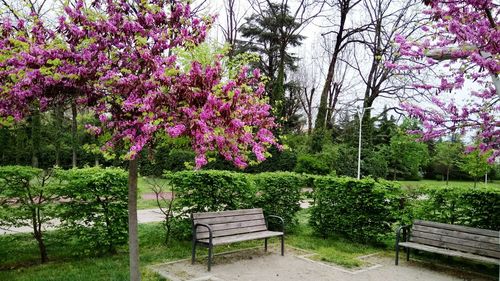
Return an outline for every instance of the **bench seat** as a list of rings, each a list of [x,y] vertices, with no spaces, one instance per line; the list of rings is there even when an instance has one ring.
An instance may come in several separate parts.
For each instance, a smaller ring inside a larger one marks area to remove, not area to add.
[[[219,245],[228,244],[245,241],[252,240],[262,239],[266,238],[282,236],[284,232],[268,231],[259,231],[261,232],[248,233],[244,234],[240,234],[229,236],[213,238],[212,241],[212,245]],[[208,238],[206,239],[201,239],[197,241],[199,242],[208,244],[209,240]]]
[[[463,258],[500,265],[500,231],[483,229],[465,226],[441,223],[429,221],[415,220],[412,225],[404,226],[399,227],[396,234],[396,255],[395,264],[398,265],[399,253],[400,247],[405,248],[408,261],[410,256],[410,249],[418,250],[450,256]]]
[[[281,241],[281,255],[284,255],[284,222],[281,217],[270,215],[265,218],[262,208],[246,209],[214,212],[191,213],[192,223],[192,262],[194,265],[196,253],[196,247],[200,246],[208,248],[208,272],[211,268],[213,247],[217,245],[229,244],[238,242],[263,239],[264,241],[264,248],[267,252],[267,246],[268,238],[275,237],[280,237]],[[279,231],[275,231],[268,228],[268,219],[273,219],[280,223],[280,227]]]
[[[497,259],[478,255],[454,250],[445,249],[433,246],[425,245],[417,243],[411,242],[402,242],[398,245],[408,248],[430,252],[449,256],[460,257],[468,259],[475,260],[488,263],[499,263],[500,259]]]

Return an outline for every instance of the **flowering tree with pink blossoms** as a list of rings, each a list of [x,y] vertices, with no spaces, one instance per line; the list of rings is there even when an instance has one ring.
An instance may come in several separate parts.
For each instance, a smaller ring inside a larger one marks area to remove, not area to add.
[[[468,148],[469,152],[478,149],[483,152],[493,151],[490,162],[500,155],[500,102],[500,81],[498,76],[500,72],[500,6],[492,0],[423,0],[429,9],[424,12],[429,15],[429,22],[421,28],[427,36],[417,41],[399,36],[394,39],[399,46],[401,55],[413,59],[413,64],[398,65],[388,62],[385,66],[398,68],[402,71],[419,71],[427,69],[435,70],[438,68],[446,70],[444,74],[438,74],[438,83],[419,84],[415,86],[436,94],[432,96],[433,107],[424,107],[420,105],[408,104],[402,104],[403,108],[413,117],[420,119],[423,123],[423,129],[414,133],[421,134],[424,140],[436,138],[452,133],[459,133],[474,132],[477,136],[478,144]],[[468,84],[474,85],[475,89],[469,93],[470,101],[465,102],[460,105],[453,100],[442,98],[444,92],[465,92]]]
[[[175,51],[177,47],[188,51],[204,41],[213,17],[199,18],[191,13],[188,5],[178,1],[125,1],[98,0],[86,7],[84,1],[77,1],[74,6],[66,6],[64,15],[59,18],[59,26],[56,32],[47,30],[39,20],[28,32],[22,32],[6,19],[0,31],[0,116],[17,120],[24,118],[33,104],[39,103],[42,111],[52,104],[64,100],[70,93],[76,95],[80,104],[95,111],[103,125],[104,130],[111,133],[111,138],[102,149],[111,149],[119,144],[127,148],[128,152],[124,157],[129,160],[129,244],[131,280],[140,280],[137,233],[137,159],[139,152],[153,140],[156,134],[166,133],[172,137],[186,136],[190,138],[196,155],[195,161],[197,169],[207,163],[207,152],[217,151],[226,159],[243,169],[249,161],[249,154],[253,153],[258,161],[264,161],[266,151],[271,145],[279,146],[271,131],[276,125],[270,113],[270,107],[263,98],[264,88],[259,71],[242,67],[234,77],[225,77],[221,62],[222,56],[215,56],[212,63],[206,65],[194,60],[187,71],[179,65]],[[101,126],[88,128],[95,133],[101,133]]]

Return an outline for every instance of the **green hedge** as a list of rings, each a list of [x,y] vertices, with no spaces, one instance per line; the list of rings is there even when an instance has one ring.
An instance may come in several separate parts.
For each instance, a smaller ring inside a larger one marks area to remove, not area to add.
[[[179,239],[189,239],[191,234],[191,225],[190,214],[198,212],[220,211],[237,209],[252,208],[255,200],[255,191],[252,184],[247,174],[226,171],[212,170],[202,170],[200,171],[182,171],[174,173],[167,172],[165,176],[175,194],[175,199],[173,207],[173,212],[178,215],[172,219],[171,235]]]
[[[313,174],[322,175],[326,175],[330,173],[331,172],[330,168],[326,162],[325,163],[324,159],[320,159],[319,155],[315,156],[315,155],[304,154],[306,155],[302,155],[298,158],[297,163],[295,168],[295,172],[300,173]]]
[[[495,230],[500,230],[500,189],[496,187],[463,187],[449,186],[447,187],[426,187],[417,191],[412,203],[410,201],[410,207],[411,217],[415,219],[422,219],[452,224],[456,224],[488,229]]]
[[[224,171],[216,171],[204,170],[202,171],[183,171],[175,173],[167,173],[165,176],[172,186],[176,194],[175,204],[175,208],[174,212],[182,211],[186,213],[232,210],[238,209],[251,208],[255,199],[255,191],[249,178],[246,174]]]
[[[274,214],[283,217],[289,231],[297,222],[295,216],[300,209],[300,192],[306,181],[302,175],[288,172],[264,173],[253,175],[235,172],[212,170],[202,170],[200,171],[183,171],[175,173],[169,173],[165,175],[175,193],[174,212],[182,215],[175,219],[172,231],[173,235],[179,238],[188,238],[190,233],[190,226],[189,213],[199,212],[218,211],[262,207],[266,215]]]
[[[376,242],[381,240],[387,234],[392,232],[392,226],[400,218],[400,204],[401,190],[399,186],[393,183],[385,181],[378,182],[372,179],[355,180],[351,178],[317,177],[314,182],[315,184],[315,197],[316,203],[312,208],[310,222],[315,232],[325,237],[334,234],[341,234],[356,241],[365,242]]]
[[[280,216],[284,219],[286,228],[290,231],[297,223],[296,214],[300,209],[301,190],[307,183],[306,179],[303,175],[287,172],[275,172],[273,173],[264,173],[253,175],[252,179],[255,185],[257,192],[255,203],[255,206],[263,208],[265,215],[276,215]]]
[[[128,194],[127,184],[128,180],[127,174],[124,170],[116,168],[101,168],[96,167],[91,168],[64,170],[57,171],[56,175],[61,181],[57,193],[60,197],[65,199],[59,206],[59,217],[62,223],[62,227],[75,237],[83,241],[87,248],[86,250],[115,252],[116,246],[126,243],[128,236],[127,232],[128,220],[127,202]]]

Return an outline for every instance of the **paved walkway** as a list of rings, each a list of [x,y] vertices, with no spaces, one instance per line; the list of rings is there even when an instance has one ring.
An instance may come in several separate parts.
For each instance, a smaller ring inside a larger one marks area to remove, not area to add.
[[[143,223],[160,222],[164,220],[164,216],[159,209],[147,209],[145,210],[138,210],[138,219],[139,223]],[[11,228],[7,229],[0,227],[0,235],[20,233],[25,233],[32,232],[32,229],[29,227],[19,227]],[[44,230],[51,230],[55,228],[59,224],[59,220],[53,220],[48,222],[44,228]]]
[[[283,257],[279,255],[277,249],[272,250],[273,253],[264,253],[263,249],[252,249],[215,256],[211,273],[206,270],[206,257],[200,259],[192,266],[189,260],[185,260],[152,266],[151,268],[167,279],[174,281],[199,281],[203,280],[222,281],[345,281],[446,281],[478,281],[495,280],[473,273],[460,272],[455,269],[451,269],[436,267],[431,267],[419,262],[407,262],[402,259],[399,266],[395,266],[392,258],[375,255],[360,258],[365,262],[365,268],[351,270],[312,260],[311,254],[290,250]]]
[[[160,222],[164,220],[164,216],[160,209],[156,208],[154,209],[150,209],[138,210],[138,219],[139,223],[143,223]],[[28,233],[33,231],[30,227],[21,227],[5,228],[0,226],[0,235],[20,233]],[[43,231],[56,229],[54,228],[61,223],[57,220],[53,220],[48,222],[43,229]],[[302,208],[310,208],[310,201],[302,201],[300,204]],[[153,199],[156,199],[153,195],[148,194],[146,197],[152,197],[151,201]],[[172,196],[166,193],[165,196]]]

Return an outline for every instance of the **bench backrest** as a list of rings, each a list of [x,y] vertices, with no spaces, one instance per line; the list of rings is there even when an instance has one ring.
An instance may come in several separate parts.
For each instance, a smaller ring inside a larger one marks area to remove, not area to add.
[[[214,238],[255,232],[267,230],[265,219],[261,208],[257,208],[255,209],[246,209],[227,211],[215,212],[193,213],[192,218],[193,224],[200,223],[209,224],[212,228]],[[209,231],[204,227],[197,227],[197,239],[209,238]]]
[[[483,256],[491,257],[500,259],[500,250],[499,231],[475,228],[457,225],[453,225],[428,221],[415,220],[413,225],[410,237],[410,241],[422,244],[476,254]]]

